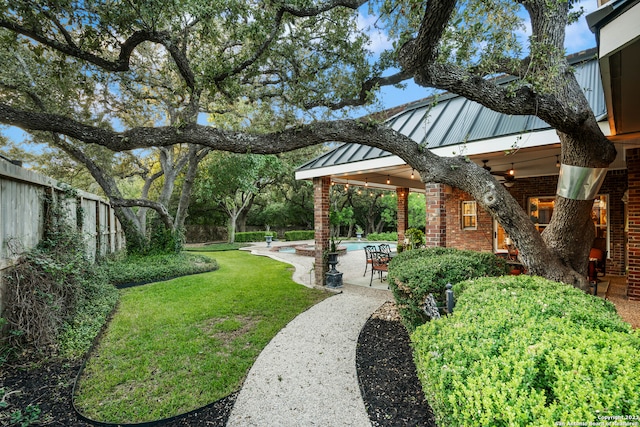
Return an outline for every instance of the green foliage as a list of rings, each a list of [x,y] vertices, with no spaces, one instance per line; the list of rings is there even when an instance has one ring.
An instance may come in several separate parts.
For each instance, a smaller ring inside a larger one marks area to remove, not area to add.
[[[528,276],[504,276],[469,280],[456,286],[458,303],[454,315],[422,325],[412,334],[417,368],[427,399],[437,416],[439,425],[464,426],[553,426],[557,423],[599,423],[610,417],[640,414],[640,336],[616,315],[614,306],[608,301],[591,296],[570,286]]]
[[[41,411],[39,405],[29,405],[25,406],[24,410],[18,409],[14,410],[9,414],[8,425],[11,426],[27,427],[38,423],[39,425]],[[3,398],[4,389],[0,389],[0,398]],[[1,421],[3,417],[0,417],[0,421]],[[3,409],[1,404],[0,409]]]
[[[68,351],[77,345],[68,345],[67,338],[88,333],[95,336],[116,301],[116,291],[86,257],[83,236],[75,230],[75,225],[66,221],[67,213],[63,202],[57,197],[45,197],[46,220],[43,240],[33,249],[23,254],[18,264],[5,273],[6,289],[5,295],[7,308],[5,314],[9,332],[4,346],[15,351],[20,349],[45,357]],[[94,327],[87,326],[87,319]],[[72,356],[79,356],[71,350]]]
[[[315,238],[315,230],[294,230],[292,231],[288,231],[284,233],[285,239],[288,241],[306,240],[310,240]]]
[[[397,232],[389,232],[385,233],[369,233],[367,236],[367,240],[370,241],[388,241],[397,242],[398,236],[397,237]]]
[[[266,191],[269,187],[276,183],[287,170],[278,157],[273,155],[237,154],[230,153],[216,152],[204,161],[194,185],[194,194],[198,203],[208,205],[212,208],[218,208],[225,212],[229,220],[230,231],[229,236],[232,241],[245,242],[248,240],[238,240],[235,236],[236,222],[239,216],[249,208],[258,195]]]
[[[409,193],[408,202],[408,219],[409,227],[414,228],[420,229],[424,230],[426,225],[426,198],[424,194],[420,193],[415,193],[411,192],[413,193]]]
[[[203,246],[194,247],[190,247],[186,248],[187,251],[192,252],[214,252],[225,251],[236,250],[249,245],[237,243],[229,244],[231,243],[214,243],[216,244],[211,244]]]
[[[419,229],[415,228],[410,228],[404,233],[409,240],[409,244],[410,246],[406,249],[414,249],[422,247],[425,243],[425,235],[423,231]]]
[[[181,252],[183,248],[184,236],[182,232],[177,230],[175,231],[168,229],[157,220],[152,222],[148,248],[146,253],[143,255],[166,254],[175,254]]]
[[[417,249],[400,253],[391,260],[389,267],[389,285],[392,291],[404,324],[411,331],[428,320],[423,311],[423,307],[425,299],[429,293],[433,294],[437,302],[443,305],[445,296],[445,286],[449,283],[454,284],[470,278],[486,276],[496,276],[507,273],[505,261],[491,253],[486,252],[464,251],[451,248],[434,247],[423,249]]]
[[[62,325],[58,339],[58,343],[61,355],[72,359],[82,357],[89,349],[94,339],[98,334],[105,322],[116,305],[118,300],[118,293],[116,288],[108,281],[106,276],[101,269],[94,266],[91,274],[86,277],[83,290],[82,298],[77,305],[74,315]]]
[[[150,222],[148,226],[148,239],[138,233],[127,233],[127,253],[134,256],[142,256],[162,254],[174,254],[182,251],[184,243],[184,234],[182,230],[178,230],[174,231],[169,229],[155,216]]]
[[[125,258],[117,257],[106,260],[99,265],[111,284],[118,285],[165,280],[169,278],[217,270],[218,266],[215,260],[207,256],[184,252],[176,254],[160,254],[144,256],[129,256]]]
[[[240,232],[236,233],[235,241],[238,243],[249,242],[265,242],[265,237],[267,234],[272,232],[260,231],[256,231],[254,232]]]

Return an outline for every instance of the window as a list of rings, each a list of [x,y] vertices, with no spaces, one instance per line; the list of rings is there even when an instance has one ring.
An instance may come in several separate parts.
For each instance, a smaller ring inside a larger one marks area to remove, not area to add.
[[[477,206],[475,201],[463,201],[461,206],[462,218],[462,230],[477,230]]]
[[[550,222],[553,213],[555,202],[555,197],[531,197],[528,203],[528,212],[529,216],[534,223],[538,231],[542,232]],[[592,212],[592,216],[596,229],[596,241],[601,241],[603,247],[609,248],[608,211],[608,195],[600,195],[595,198]]]
[[[542,232],[550,222],[551,216],[552,216],[555,203],[555,197],[534,197],[529,199],[529,216],[539,232]]]
[[[592,215],[596,228],[596,239],[608,239],[608,210],[607,195],[600,195],[595,199],[593,207]]]

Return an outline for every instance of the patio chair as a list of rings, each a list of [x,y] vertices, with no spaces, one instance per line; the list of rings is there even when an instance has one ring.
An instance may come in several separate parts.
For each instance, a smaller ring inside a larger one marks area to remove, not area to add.
[[[591,248],[589,256],[590,264],[590,279],[595,279],[599,276],[606,276],[606,264],[607,252],[597,248]]]
[[[380,252],[381,252],[384,254],[386,254],[387,260],[387,261],[391,259],[392,255],[391,254],[391,249],[389,244],[385,244],[383,243],[378,246]]]
[[[372,286],[372,282],[373,276],[375,271],[377,271],[379,275],[381,281],[384,281],[383,273],[388,271],[388,265],[389,259],[387,253],[376,251],[378,252],[372,252],[372,268],[371,273],[370,286]]]
[[[372,264],[372,258],[371,254],[376,251],[376,247],[372,245],[368,245],[364,247],[366,259],[365,270],[363,276],[363,278],[366,274],[366,273],[368,266]]]

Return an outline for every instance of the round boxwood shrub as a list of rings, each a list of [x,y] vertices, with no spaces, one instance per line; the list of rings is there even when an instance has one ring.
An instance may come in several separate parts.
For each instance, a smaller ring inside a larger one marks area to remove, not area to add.
[[[445,286],[449,283],[454,284],[470,278],[486,276],[498,276],[506,273],[506,265],[503,259],[496,257],[493,253],[457,250],[453,248],[434,247],[423,249],[418,249],[402,252],[391,261],[389,267],[389,284],[405,326],[411,331],[428,320],[423,310],[424,301],[429,293],[433,294],[439,304],[444,304],[445,292]]]
[[[538,426],[571,425],[610,425],[614,420],[627,421],[624,417],[640,415],[640,335],[620,319],[611,303],[568,286],[537,277],[524,276],[472,279],[456,287],[458,301],[454,315],[421,325],[411,336],[417,368],[427,398],[438,419],[438,425],[457,426]]]

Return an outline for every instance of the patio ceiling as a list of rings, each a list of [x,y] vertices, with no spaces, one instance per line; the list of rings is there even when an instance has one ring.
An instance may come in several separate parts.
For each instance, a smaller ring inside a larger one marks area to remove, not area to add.
[[[640,109],[637,105],[640,98],[640,80],[637,75],[640,67],[640,0],[618,0],[607,2],[598,9],[587,16],[587,21],[591,29],[595,32],[598,43],[598,54],[602,75],[603,86],[609,118],[609,123],[613,140],[621,140],[640,137]]]
[[[396,156],[389,156],[387,160],[388,166],[367,168],[367,162],[358,162],[349,164],[350,170],[337,171],[329,175],[334,183],[344,184],[393,191],[397,188],[407,188],[414,192],[425,192],[425,187],[418,173]],[[500,172],[505,172],[511,168],[512,164],[515,171],[516,183],[519,178],[556,175],[559,171],[556,165],[560,150],[560,143],[524,148],[506,156],[504,151],[476,154],[468,157],[481,167],[486,163],[482,161],[487,160],[486,164],[495,173]],[[615,144],[619,154],[616,159],[610,166],[609,170],[626,169],[625,149],[640,146],[637,142],[624,141]],[[496,175],[496,179],[501,182],[506,181],[502,176]],[[392,164],[394,159],[398,164]]]

